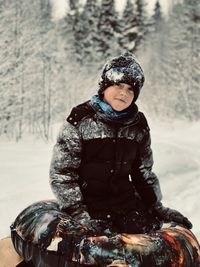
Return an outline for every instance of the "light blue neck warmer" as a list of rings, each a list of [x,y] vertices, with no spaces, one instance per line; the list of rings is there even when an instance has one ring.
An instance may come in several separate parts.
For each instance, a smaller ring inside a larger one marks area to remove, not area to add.
[[[91,104],[97,109],[101,112],[105,113],[109,118],[115,120],[128,117],[129,113],[127,112],[119,111],[121,112],[114,111],[111,106],[107,103],[101,100],[98,95],[94,95],[91,100]]]

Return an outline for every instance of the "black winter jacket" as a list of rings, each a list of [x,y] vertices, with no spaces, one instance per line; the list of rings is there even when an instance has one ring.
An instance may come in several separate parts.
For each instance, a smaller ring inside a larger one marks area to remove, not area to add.
[[[50,170],[50,183],[61,207],[69,211],[74,211],[82,206],[82,210],[87,210],[93,218],[96,213],[123,212],[127,212],[130,210],[137,210],[144,207],[149,207],[160,201],[162,197],[159,182],[156,176],[152,171],[153,160],[152,155],[149,127],[143,113],[137,111],[136,105],[135,117],[130,120],[124,120],[120,122],[114,122],[107,119],[105,115],[92,107],[89,101],[74,108],[61,129],[54,150]]]

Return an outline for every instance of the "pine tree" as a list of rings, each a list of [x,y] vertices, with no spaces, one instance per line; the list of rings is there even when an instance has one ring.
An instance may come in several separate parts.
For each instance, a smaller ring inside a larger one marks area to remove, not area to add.
[[[118,38],[117,34],[119,30],[118,17],[118,15],[115,9],[114,0],[102,0],[98,25],[98,47],[97,51],[99,59],[100,58],[102,58],[102,54],[104,56],[104,60],[114,54],[119,50],[118,42]]]
[[[154,21],[154,23],[155,31],[159,31],[161,26],[162,25],[160,25],[163,19],[162,11],[161,10],[161,6],[159,0],[157,0],[155,4],[154,12],[152,17]]]
[[[146,4],[144,0],[137,0],[135,1],[136,7],[136,14],[135,18],[136,22],[137,32],[138,32],[137,37],[135,43],[135,52],[143,42],[144,45],[144,40],[147,38],[149,23],[147,14],[146,9]]]
[[[135,44],[138,34],[138,29],[137,27],[135,14],[134,10],[134,6],[132,0],[127,0],[125,8],[122,15],[121,22],[121,36],[119,41],[121,46],[124,50],[128,50],[132,52],[136,51],[135,50],[136,42]]]
[[[168,72],[169,77],[172,82],[171,93],[173,96],[172,103],[177,114],[181,115],[184,114],[189,120],[198,119],[200,114],[199,105],[200,98],[199,89],[198,78],[200,71],[199,64],[195,64],[196,58],[199,60],[198,52],[199,46],[198,34],[195,29],[199,27],[199,23],[196,23],[196,18],[194,21],[195,14],[198,9],[198,3],[194,1],[185,1],[174,6],[169,25],[171,32],[169,42],[169,46],[168,53],[172,63],[173,72]]]
[[[76,10],[78,8],[79,0],[69,0],[69,5],[71,10]]]
[[[84,64],[84,66],[87,64],[91,64],[91,63],[96,61],[97,39],[97,27],[99,10],[99,6],[98,6],[96,1],[94,0],[87,0],[87,1],[83,9],[84,10],[76,9],[74,16],[74,43],[76,54],[77,59],[80,64]]]
[[[146,81],[145,86],[148,88],[143,93],[145,104],[152,113],[157,116],[161,115],[162,116],[168,114],[168,108],[166,99],[166,95],[168,94],[169,90],[167,89],[168,83],[166,82],[168,78],[166,68],[166,62],[165,62],[167,58],[166,53],[166,46],[168,42],[168,37],[167,30],[165,26],[165,19],[162,14],[162,9],[158,0],[155,4],[153,15],[150,20],[151,22],[147,39],[147,43],[145,53],[142,47],[140,47],[138,52],[140,56],[143,60],[146,67],[145,73],[146,75]],[[151,96],[150,98],[151,100],[149,102],[149,95]],[[160,110],[162,106],[162,114]]]
[[[98,5],[96,0],[87,0],[84,10],[83,14],[85,19],[85,22],[87,22],[87,37],[84,41],[85,45],[85,51],[88,63],[90,63],[91,64],[99,61],[99,59],[97,56],[98,44],[97,39],[98,41],[98,35],[97,30],[99,18],[99,5]]]
[[[200,102],[199,83],[199,76],[200,70],[198,62],[199,62],[199,52],[200,42],[198,33],[199,29],[199,23],[196,14],[199,4],[194,2],[185,0],[185,2],[174,4],[167,23],[160,23],[160,12],[157,4],[153,18],[159,18],[159,24],[154,24],[154,32],[151,39],[149,41],[152,47],[151,52],[150,64],[148,68],[148,75],[149,79],[148,86],[150,88],[152,97],[151,102],[153,108],[155,109],[158,105],[163,106],[162,113],[172,118],[176,115],[178,117],[185,117],[191,120],[199,118],[200,113],[199,100]]]

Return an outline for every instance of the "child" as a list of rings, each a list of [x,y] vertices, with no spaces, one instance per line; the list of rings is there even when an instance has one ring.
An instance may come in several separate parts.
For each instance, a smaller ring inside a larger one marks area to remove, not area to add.
[[[107,62],[103,70],[99,84],[98,95],[93,96],[90,100],[73,108],[59,134],[54,150],[50,170],[50,181],[52,189],[59,203],[61,209],[67,212],[76,220],[96,232],[108,232],[147,233],[161,228],[163,222],[174,222],[189,229],[193,227],[189,220],[177,211],[164,207],[161,202],[162,196],[158,179],[152,171],[153,162],[150,137],[150,131],[144,114],[137,109],[136,101],[144,82],[144,73],[133,54],[126,52],[126,53]]]

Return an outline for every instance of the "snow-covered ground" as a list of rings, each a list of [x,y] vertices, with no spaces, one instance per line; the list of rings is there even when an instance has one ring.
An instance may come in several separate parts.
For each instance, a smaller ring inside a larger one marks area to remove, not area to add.
[[[159,176],[164,197],[162,202],[168,206],[179,210],[193,222],[193,231],[200,241],[200,210],[199,206],[200,198],[200,141],[199,137],[200,131],[200,124],[190,124],[182,122],[177,122],[172,125],[161,123],[151,122],[152,146],[154,153],[154,171]],[[9,227],[12,222],[20,211],[33,202],[44,199],[50,199],[54,198],[49,185],[48,178],[49,167],[53,144],[55,142],[45,143],[42,141],[37,141],[29,137],[18,143],[0,140],[0,213],[1,217],[0,224],[0,238],[9,235]]]

